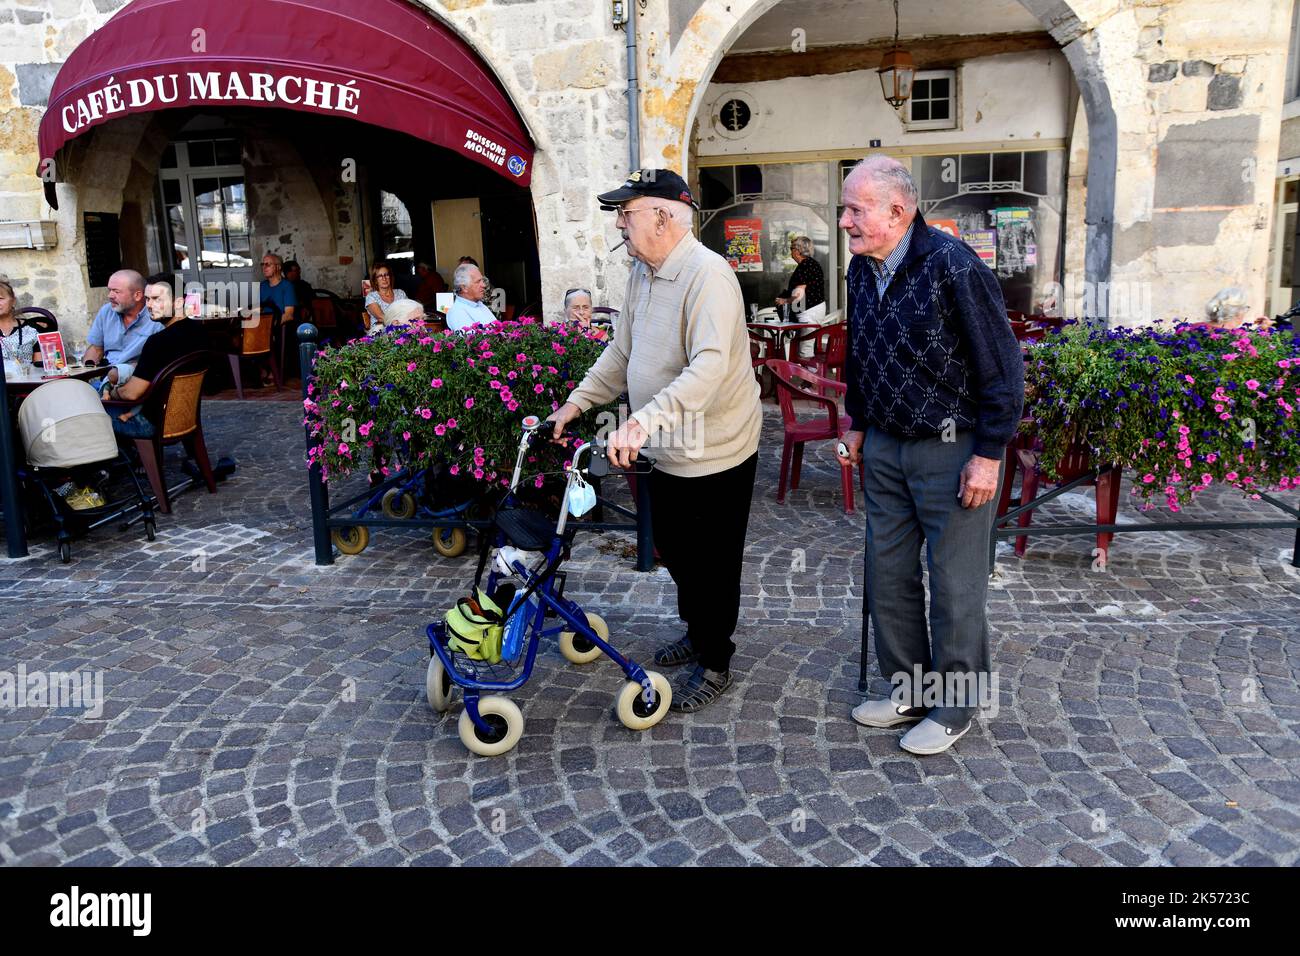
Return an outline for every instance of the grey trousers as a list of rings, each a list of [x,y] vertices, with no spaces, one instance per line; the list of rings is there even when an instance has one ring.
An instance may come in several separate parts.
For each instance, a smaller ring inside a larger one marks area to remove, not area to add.
[[[964,509],[957,497],[961,470],[974,452],[974,432],[957,432],[955,441],[945,443],[941,438],[899,439],[872,427],[867,431],[863,447],[866,507],[865,578],[877,658],[882,676],[892,680],[897,672],[949,675],[981,674],[986,682],[990,664],[986,607],[989,568],[988,545],[997,499],[975,509]],[[928,717],[953,730],[964,728],[979,707],[954,705],[975,700],[944,694],[941,706],[929,708]],[[930,593],[928,630],[920,559],[921,544],[926,543]]]

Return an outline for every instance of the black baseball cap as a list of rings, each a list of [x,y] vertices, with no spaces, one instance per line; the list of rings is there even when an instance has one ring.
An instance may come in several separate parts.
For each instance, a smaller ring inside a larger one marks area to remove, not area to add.
[[[602,209],[609,211],[630,200],[642,196],[662,198],[687,203],[695,209],[699,208],[686,183],[680,175],[668,169],[641,169],[631,173],[623,185],[611,191],[601,194],[597,197]]]

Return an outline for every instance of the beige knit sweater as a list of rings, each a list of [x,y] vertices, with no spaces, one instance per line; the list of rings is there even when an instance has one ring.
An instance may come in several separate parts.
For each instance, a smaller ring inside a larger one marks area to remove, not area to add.
[[[757,450],[762,419],[758,385],[752,370],[740,287],[726,260],[687,233],[674,248],[657,273],[638,260],[632,268],[623,309],[610,344],[567,400],[583,411],[628,393],[632,416],[650,435],[644,449],[665,473],[686,478],[713,474],[740,464]]]

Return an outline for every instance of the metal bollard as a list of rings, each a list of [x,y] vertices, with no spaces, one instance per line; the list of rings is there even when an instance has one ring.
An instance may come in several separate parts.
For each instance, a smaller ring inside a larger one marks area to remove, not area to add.
[[[319,465],[313,464],[308,467],[308,487],[311,506],[315,561],[316,565],[330,565],[334,563],[333,549],[327,521],[329,508],[328,493]],[[308,387],[314,380],[314,364],[317,351],[316,345],[318,330],[312,323],[303,323],[297,330],[302,378],[303,399],[308,399]],[[313,438],[304,426],[307,450],[313,446]]]
[[[6,380],[2,363],[0,363],[0,496],[3,500],[3,512],[5,524],[8,558],[21,558],[28,556],[22,501],[20,497],[16,471],[17,461],[12,431]]]
[[[649,487],[650,475],[647,473],[636,476],[635,488],[637,541],[637,560],[636,569],[640,572],[652,571],[654,564],[654,548],[651,518],[651,511]]]

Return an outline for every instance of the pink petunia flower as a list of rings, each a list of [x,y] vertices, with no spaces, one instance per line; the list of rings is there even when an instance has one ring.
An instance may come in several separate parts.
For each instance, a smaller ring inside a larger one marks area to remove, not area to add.
[[[416,371],[417,367],[417,363],[412,361],[408,363],[407,368],[407,372],[412,372]]]
[[[464,407],[468,410],[468,409],[472,409],[474,405],[474,401],[473,397],[467,397],[464,403]]]
[[[1260,384],[1257,380],[1253,379],[1249,379],[1245,384],[1248,389],[1254,390],[1258,389]]]
[[[446,428],[444,424],[440,424],[434,427],[435,435],[441,436],[445,434]]]
[[[441,378],[433,378],[430,383],[432,388],[438,388],[442,387],[443,381]]]
[[[426,408],[420,412],[422,419],[429,420],[432,416],[432,412]]]
[[[455,429],[457,426],[457,422],[455,418],[450,418],[446,421],[446,425],[448,429]]]

